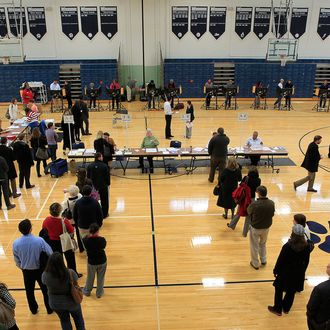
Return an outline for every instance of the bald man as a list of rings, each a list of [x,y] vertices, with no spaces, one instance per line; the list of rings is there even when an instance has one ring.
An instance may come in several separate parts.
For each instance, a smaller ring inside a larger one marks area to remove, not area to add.
[[[325,330],[330,328],[330,279],[321,283],[314,288],[311,294],[309,301],[307,305],[307,321],[309,330],[319,330],[323,329]],[[327,275],[330,276],[330,262],[327,266],[326,271]]]
[[[284,79],[280,79],[280,80],[276,88],[276,96],[277,98],[274,104],[274,109],[276,108],[280,109],[281,105],[281,101],[283,96],[282,91],[284,87]]]
[[[261,148],[263,144],[262,140],[258,136],[258,132],[256,131],[254,131],[252,137],[249,138],[246,143],[246,146],[250,148],[253,147],[257,148],[259,147]],[[252,155],[251,157],[250,155],[251,165],[256,166],[257,166],[259,161],[260,161],[261,156],[259,155]]]

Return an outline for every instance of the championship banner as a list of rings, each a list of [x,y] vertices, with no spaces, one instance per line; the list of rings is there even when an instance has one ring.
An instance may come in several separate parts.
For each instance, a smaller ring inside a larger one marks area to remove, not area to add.
[[[319,19],[318,23],[318,27],[317,32],[322,39],[323,40],[325,40],[330,34],[330,8],[320,8]]]
[[[5,12],[5,8],[0,8],[0,37],[3,38],[7,36],[8,35],[7,22]]]
[[[255,34],[260,40],[263,39],[265,35],[269,32],[270,27],[271,15],[271,8],[269,7],[256,7],[255,9],[254,20],[253,31]]]
[[[209,22],[209,32],[212,34],[215,39],[217,39],[225,32],[226,20],[226,7],[210,7]]]
[[[273,31],[273,27],[272,26],[272,31],[276,37],[276,38],[280,38],[284,36],[286,34],[287,30],[287,12],[285,8],[275,7],[274,10],[274,17],[275,27],[275,31]]]
[[[251,7],[237,7],[236,10],[235,33],[236,32],[239,37],[243,40],[250,32],[251,31],[252,17],[252,12],[253,8]]]
[[[45,8],[43,7],[29,7],[27,8],[29,27],[30,32],[37,40],[41,40],[44,35],[45,35],[47,31],[46,27],[45,12]]]
[[[17,29],[20,34],[21,25],[20,18],[21,17],[20,12],[21,9],[18,7],[14,7],[16,8],[7,8],[7,10],[9,21],[10,32],[16,37],[18,36]],[[26,8],[22,7],[22,11],[23,29],[23,36],[25,36],[27,32],[25,9]]]
[[[188,31],[188,23],[189,7],[187,6],[172,6],[172,31],[180,40]]]
[[[76,36],[79,31],[78,18],[78,8],[76,7],[62,7],[61,5],[60,9],[61,19],[62,28],[62,32],[71,40]]]
[[[94,37],[98,32],[98,24],[97,11],[97,7],[89,7],[85,6],[87,7],[80,7],[81,26],[81,30],[91,41]]]
[[[308,8],[292,8],[291,20],[290,31],[291,35],[296,39],[299,39],[306,31],[307,20],[308,14]]]
[[[207,29],[207,21],[208,7],[198,6],[192,6],[191,9],[191,16],[190,29],[191,31],[197,39],[200,39]]]
[[[118,31],[117,11],[117,7],[115,6],[101,6],[100,9],[100,18],[101,30],[104,35],[110,40]]]

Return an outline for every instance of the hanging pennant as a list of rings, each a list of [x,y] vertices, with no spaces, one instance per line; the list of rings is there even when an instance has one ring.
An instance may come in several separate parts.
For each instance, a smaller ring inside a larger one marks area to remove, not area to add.
[[[207,29],[207,19],[208,9],[207,7],[199,6],[192,6],[191,9],[191,18],[190,27],[191,31],[197,39],[200,39],[206,31]]]
[[[305,33],[306,29],[308,13],[308,8],[292,8],[290,31],[291,35],[296,39],[298,39]]]
[[[270,28],[271,12],[271,8],[269,7],[256,7],[255,10],[254,18],[253,31],[255,34],[260,40],[263,39],[266,34],[268,34]]]
[[[287,32],[287,24],[288,10],[285,8],[275,7],[274,10],[274,20],[275,30],[274,32],[274,28],[272,25],[272,31],[276,37],[277,38],[282,38]]]
[[[330,34],[330,8],[320,8],[319,18],[317,32],[322,39],[323,40],[325,40]]]
[[[101,5],[100,10],[101,31],[109,40],[118,32],[117,11],[117,7],[115,6],[102,6]]]
[[[29,28],[30,32],[37,40],[41,40],[44,35],[46,34],[47,30],[46,28],[45,11],[44,7],[29,7],[27,8],[28,16]]]
[[[23,37],[26,35],[27,31],[25,9],[26,8],[22,7],[22,14],[21,16],[21,9],[20,7],[17,7],[13,8],[7,8],[7,10],[9,21],[10,33],[16,37],[20,34],[21,26],[21,21],[20,21],[22,15],[22,17],[23,33]]]
[[[78,8],[76,7],[62,7],[61,5],[60,9],[61,19],[62,28],[62,32],[71,40],[77,35],[79,31],[78,20]]]
[[[98,26],[97,11],[97,7],[80,7],[81,26],[81,30],[91,41],[98,32]]]
[[[253,8],[251,7],[237,7],[236,10],[235,31],[239,37],[243,40],[250,32],[251,31],[252,17],[252,12]]]
[[[7,21],[6,19],[5,8],[0,8],[0,36],[1,38],[5,38],[8,34]]]
[[[172,31],[180,40],[188,31],[188,23],[189,7],[187,6],[174,6],[176,7],[172,7]]]
[[[216,40],[217,39],[225,32],[226,22],[226,7],[210,7],[209,27],[209,31],[213,36]]]

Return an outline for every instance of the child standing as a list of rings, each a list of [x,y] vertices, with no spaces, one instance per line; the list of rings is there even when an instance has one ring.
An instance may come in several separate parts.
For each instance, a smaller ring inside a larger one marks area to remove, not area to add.
[[[84,246],[87,252],[88,261],[87,268],[87,277],[85,286],[83,290],[84,295],[90,296],[93,287],[95,276],[95,272],[97,275],[97,285],[96,294],[97,298],[101,298],[104,293],[104,279],[107,266],[107,258],[104,250],[107,243],[104,237],[99,236],[99,227],[96,223],[92,223],[89,228],[89,235],[83,239]]]

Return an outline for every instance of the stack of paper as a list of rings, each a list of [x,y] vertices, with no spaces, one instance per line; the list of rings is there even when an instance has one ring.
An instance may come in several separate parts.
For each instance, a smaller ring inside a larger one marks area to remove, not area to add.
[[[157,148],[146,148],[145,151],[147,153],[156,153],[157,152]]]

